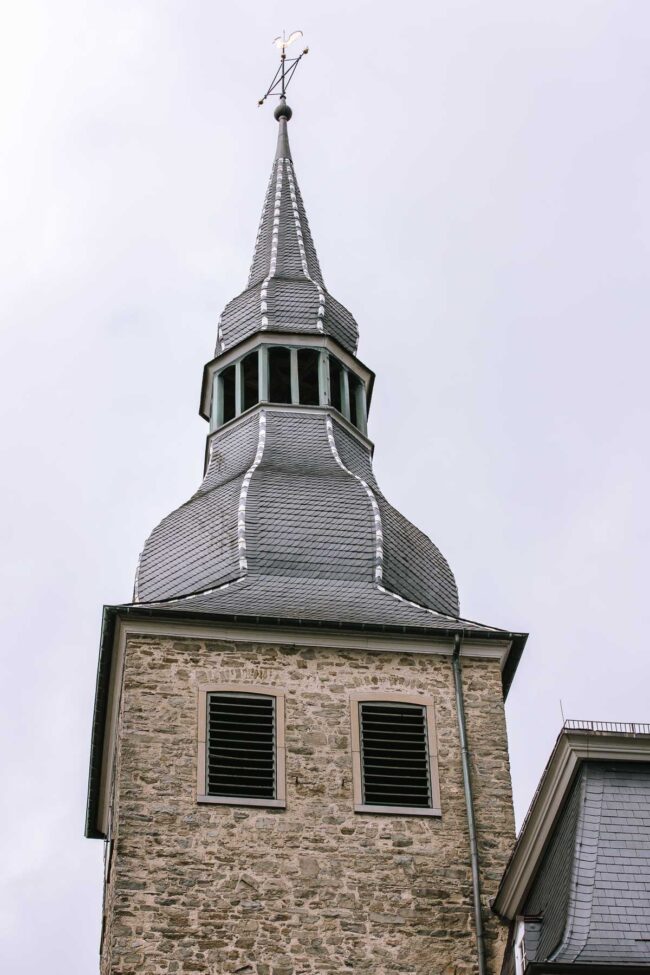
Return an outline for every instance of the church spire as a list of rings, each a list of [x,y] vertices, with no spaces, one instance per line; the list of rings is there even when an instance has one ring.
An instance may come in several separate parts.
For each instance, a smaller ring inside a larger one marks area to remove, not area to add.
[[[248,284],[250,286],[266,279],[278,278],[312,282],[318,292],[319,303],[324,307],[317,309],[317,318],[324,318],[325,295],[322,276],[291,154],[288,135],[288,123],[293,113],[283,97],[274,113],[279,125],[276,152],[262,212]],[[318,331],[323,331],[322,323],[317,320],[316,324]]]
[[[456,619],[459,599],[453,574],[437,547],[386,501],[372,471],[372,445],[366,435],[366,421],[374,375],[356,356],[358,330],[354,318],[325,288],[289,146],[288,124],[293,114],[286,101],[286,69],[276,113],[277,143],[246,289],[226,305],[220,320],[215,358],[205,366],[201,413],[210,423],[205,477],[195,495],[161,522],[146,542],[137,573],[136,600],[144,603],[206,599],[215,612],[236,604],[243,613],[249,605],[279,617],[296,613],[302,618],[340,619],[344,616],[390,625]]]
[[[282,96],[274,112],[278,124],[277,145],[258,230],[246,289],[228,304],[220,317],[215,355],[222,355],[240,342],[258,332],[288,331],[332,337],[351,353],[356,354],[358,342],[358,327],[353,315],[326,289],[311,232],[289,144],[288,123],[294,113]]]

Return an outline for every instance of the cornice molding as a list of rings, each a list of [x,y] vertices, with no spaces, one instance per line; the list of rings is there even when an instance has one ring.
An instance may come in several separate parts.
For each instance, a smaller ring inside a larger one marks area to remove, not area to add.
[[[116,631],[116,641],[123,633],[127,636],[148,635],[205,640],[237,641],[247,643],[267,643],[273,645],[297,646],[380,652],[400,652],[450,656],[453,652],[453,637],[441,636],[361,633],[323,628],[310,628],[302,624],[298,627],[274,627],[262,625],[240,623],[204,622],[120,619],[119,610]],[[461,655],[465,657],[500,660],[501,665],[510,648],[511,639],[485,641],[464,636]]]

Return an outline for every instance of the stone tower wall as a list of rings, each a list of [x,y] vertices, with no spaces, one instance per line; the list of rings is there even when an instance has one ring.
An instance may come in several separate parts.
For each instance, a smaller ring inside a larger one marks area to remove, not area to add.
[[[469,846],[450,656],[317,648],[141,636],[127,640],[113,804],[113,840],[105,903],[102,974],[235,973],[242,975],[338,975],[346,971],[376,975],[447,975],[477,971],[472,912]],[[275,685],[286,691],[287,809],[281,810],[196,804],[198,686],[217,682]],[[434,694],[436,713],[442,818],[357,814],[353,813],[349,691],[367,689]],[[490,972],[497,974],[505,931],[486,905],[494,894],[514,839],[510,775],[498,661],[464,658],[463,665],[469,743],[471,748]]]

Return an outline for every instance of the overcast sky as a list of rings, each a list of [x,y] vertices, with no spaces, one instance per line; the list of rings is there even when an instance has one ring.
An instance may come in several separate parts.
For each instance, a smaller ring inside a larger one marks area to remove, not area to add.
[[[0,805],[0,969],[7,972],[85,975],[96,971],[101,909],[102,843],[82,839],[90,727],[102,604],[129,600],[139,550],[154,524],[195,490],[201,475],[205,427],[197,412],[202,366],[212,355],[219,312],[245,284],[276,136],[271,107],[255,107],[275,68],[274,35],[300,27],[311,49],[291,90],[293,155],[328,289],[356,315],[361,331],[360,358],[378,373],[370,422],[377,476],[387,498],[436,541],[456,573],[464,616],[532,634],[507,704],[516,811],[520,822],[561,724],[560,698],[567,717],[648,721],[648,375],[650,155],[650,4],[645,0],[474,0],[255,2],[225,4],[216,0],[4,0],[0,40],[1,265],[2,678]]]

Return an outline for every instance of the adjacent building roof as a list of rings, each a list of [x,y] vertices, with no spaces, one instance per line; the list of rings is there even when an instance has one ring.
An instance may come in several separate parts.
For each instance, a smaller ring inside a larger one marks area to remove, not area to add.
[[[650,726],[571,724],[563,730],[541,781],[496,898],[495,909],[509,918],[523,917],[527,963],[543,971],[548,966],[626,966],[650,965]]]

